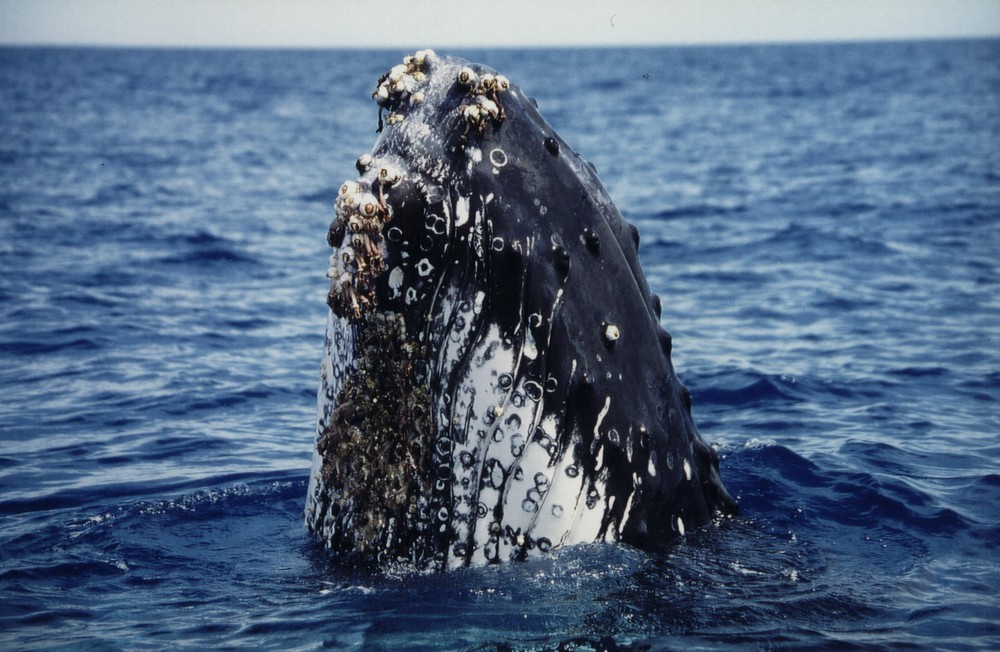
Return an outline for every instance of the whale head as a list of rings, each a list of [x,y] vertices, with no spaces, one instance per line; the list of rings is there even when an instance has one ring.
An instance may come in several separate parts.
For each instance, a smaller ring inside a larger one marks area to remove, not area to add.
[[[422,50],[378,79],[374,92],[380,133],[371,151],[357,159],[358,177],[341,185],[328,238],[331,249],[328,327],[318,405],[318,430],[305,522],[330,548],[386,561],[441,568],[519,559],[577,542],[621,541],[640,546],[658,545],[737,509],[719,478],[717,454],[701,438],[692,420],[689,391],[677,380],[671,362],[671,337],[660,326],[660,302],[645,282],[637,253],[638,233],[617,210],[592,168],[555,133],[520,89],[491,68]]]

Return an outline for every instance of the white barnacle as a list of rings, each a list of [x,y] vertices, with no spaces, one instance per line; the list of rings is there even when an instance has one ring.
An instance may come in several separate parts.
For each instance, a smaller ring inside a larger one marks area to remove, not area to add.
[[[413,63],[418,66],[423,66],[428,60],[433,58],[436,56],[434,51],[431,49],[425,49],[423,50],[418,50],[413,56]]]
[[[386,120],[391,125],[400,123],[404,120],[405,116],[402,114],[394,112],[389,114]]]
[[[495,90],[497,81],[495,75],[488,73],[483,75],[480,79],[480,86],[484,91],[489,92]]]
[[[361,199],[359,209],[360,213],[365,217],[370,218],[375,216],[379,207],[378,201],[372,194],[365,194]]]
[[[365,170],[369,168],[373,162],[373,158],[371,154],[365,153],[358,157],[356,163],[356,167],[360,170]]]
[[[356,214],[352,214],[348,217],[347,224],[348,227],[352,233],[357,233],[361,232],[364,228],[364,224],[360,217]]]
[[[480,108],[479,106],[472,104],[462,105],[459,110],[463,118],[470,123],[477,123],[482,120]]]
[[[392,185],[400,181],[402,177],[402,174],[396,170],[388,167],[381,167],[378,172],[379,181],[388,185]]]
[[[338,291],[342,298],[349,292],[354,292],[356,288],[355,276],[357,272],[351,271],[339,270],[335,278],[331,276],[331,291]]]
[[[410,97],[411,104],[420,104],[424,102],[425,98],[425,94],[423,91],[419,91],[415,93]]]
[[[471,68],[466,66],[461,69],[458,75],[458,81],[463,87],[474,88],[479,83],[479,79],[475,72]]]
[[[499,108],[496,103],[483,96],[479,96],[477,99],[477,104],[482,115],[487,116],[492,119],[496,119],[499,115]]]
[[[359,187],[356,191],[344,197],[342,201],[344,208],[352,208],[357,206],[361,203],[363,195]]]
[[[408,68],[405,64],[395,65],[389,72],[388,79],[394,84],[400,81],[407,72]]]
[[[615,342],[619,339],[621,335],[620,330],[615,324],[609,324],[605,327],[604,334],[607,341],[611,343]]]
[[[358,183],[351,181],[346,181],[340,188],[338,194],[339,198],[345,198],[354,194],[360,191],[360,186]]]
[[[502,92],[508,90],[510,86],[510,82],[505,76],[501,75],[495,75],[495,87],[498,92]]]
[[[343,271],[335,280],[336,284],[337,284],[343,289],[347,289],[353,287],[353,280],[349,272]]]

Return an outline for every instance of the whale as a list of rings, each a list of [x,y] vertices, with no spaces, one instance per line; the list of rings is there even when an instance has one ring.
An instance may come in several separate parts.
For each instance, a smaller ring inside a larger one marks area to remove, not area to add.
[[[378,131],[372,150],[356,160],[357,175],[339,186],[326,242],[331,246],[326,334],[317,401],[317,428],[305,512],[306,527],[328,548],[343,557],[436,570],[523,560],[575,543],[616,542],[643,548],[661,546],[739,512],[720,477],[718,452],[700,436],[692,417],[690,392],[678,379],[671,362],[672,338],[661,326],[661,299],[651,291],[640,268],[638,230],[624,219],[590,165],[555,132],[520,88],[491,67],[424,50],[406,57],[375,82],[373,119]]]

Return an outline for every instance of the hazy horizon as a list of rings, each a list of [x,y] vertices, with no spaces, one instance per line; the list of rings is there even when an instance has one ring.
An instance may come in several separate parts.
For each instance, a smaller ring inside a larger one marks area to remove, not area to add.
[[[311,0],[281,2],[274,0],[217,0],[212,2],[155,0],[0,0],[0,45],[44,45],[126,47],[332,49],[600,47],[967,39],[1000,37],[1000,2],[993,0],[839,0],[770,0],[762,3],[743,0],[627,0],[578,5],[566,0],[543,3],[527,0],[509,0],[503,4],[454,5],[446,0],[430,0],[422,3],[387,0],[374,4],[352,0],[336,4]]]

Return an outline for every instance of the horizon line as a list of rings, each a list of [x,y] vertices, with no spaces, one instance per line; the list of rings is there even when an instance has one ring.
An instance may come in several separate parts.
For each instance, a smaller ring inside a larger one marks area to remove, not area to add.
[[[469,44],[459,43],[430,45],[429,49],[494,50],[524,50],[595,49],[632,48],[740,47],[755,46],[875,44],[884,43],[974,41],[1000,41],[1000,33],[976,35],[944,35],[868,36],[831,38],[771,39],[640,42],[636,43],[618,42],[581,43]],[[149,50],[274,50],[385,51],[427,49],[427,45],[343,44],[237,44],[207,43],[146,43],[52,42],[0,42],[0,48],[37,48]]]

